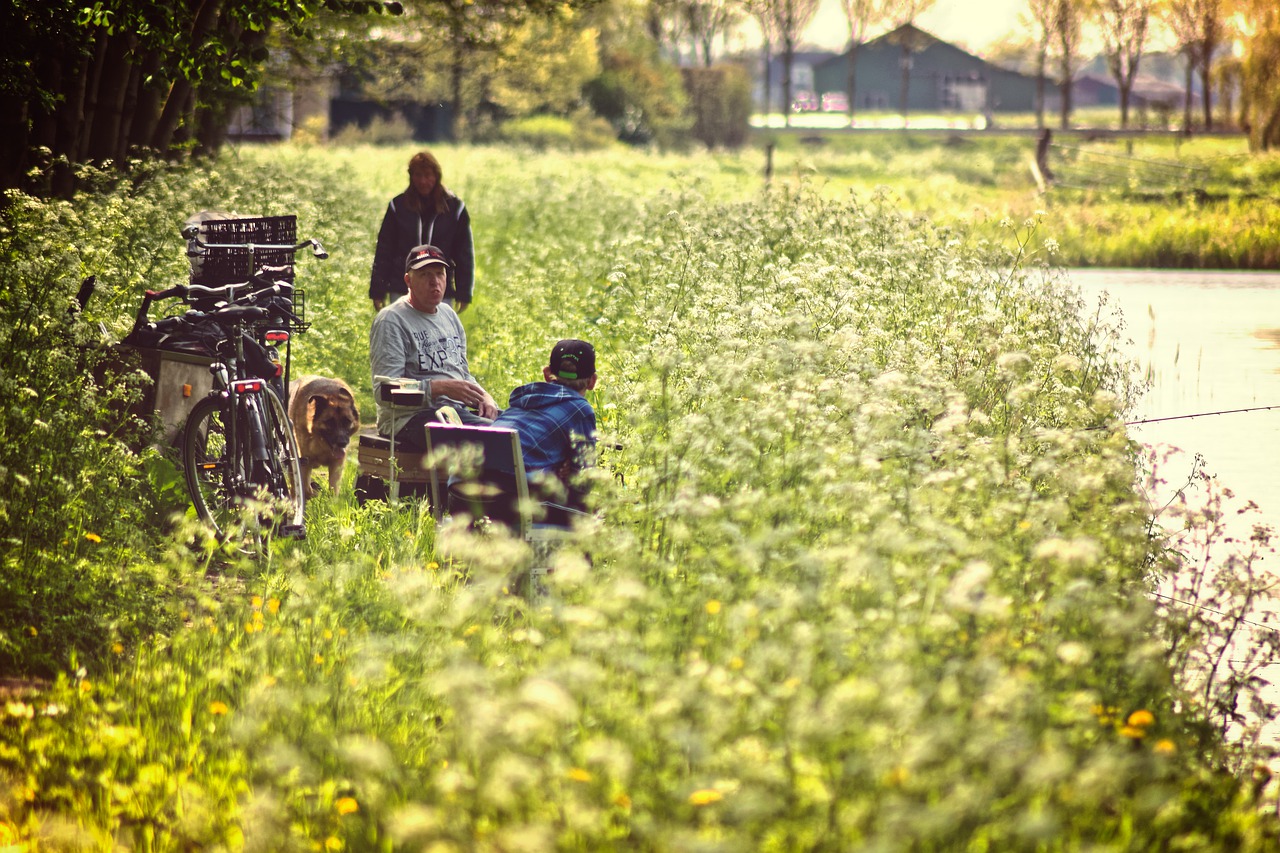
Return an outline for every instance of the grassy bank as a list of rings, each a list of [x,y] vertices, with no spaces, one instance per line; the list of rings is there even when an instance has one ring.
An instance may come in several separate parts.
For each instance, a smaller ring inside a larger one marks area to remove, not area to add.
[[[741,157],[754,158],[761,175],[766,161],[763,146],[772,139],[776,146],[773,162],[775,180],[811,182],[832,199],[850,190],[863,194],[886,186],[906,210],[978,235],[998,239],[1000,222],[1007,219],[1019,223],[1043,211],[1043,226],[1033,245],[1040,250],[1049,239],[1056,247],[1049,260],[1063,266],[1235,269],[1275,270],[1280,263],[1280,215],[1275,201],[1280,197],[1280,156],[1249,154],[1244,138],[1206,138],[1152,137],[1134,140],[1093,140],[1083,134],[1057,134],[1049,165],[1059,173],[1061,185],[1041,194],[1030,170],[1036,147],[1035,137],[893,132],[846,134],[820,133],[757,135],[758,149]]]
[[[381,205],[400,185],[410,149],[245,149],[197,171],[156,174],[75,205],[11,205],[0,249],[23,262],[4,271],[5,352],[21,341],[33,357],[6,362],[1,482],[5,575],[25,599],[0,611],[11,676],[39,660],[51,683],[8,699],[0,725],[1,833],[39,849],[461,850],[1154,849],[1268,850],[1280,835],[1248,728],[1225,742],[1238,702],[1260,701],[1248,678],[1273,647],[1269,630],[1233,650],[1229,676],[1204,684],[1212,655],[1246,616],[1267,578],[1250,572],[1269,545],[1264,534],[1227,562],[1209,518],[1188,518],[1178,540],[1160,535],[1140,487],[1143,463],[1119,422],[1138,388],[1117,355],[1111,319],[1028,258],[1039,230],[998,226],[985,246],[917,217],[891,194],[760,184],[742,156],[638,157],[624,150],[566,158],[493,149],[439,149],[446,178],[473,210],[479,263],[477,303],[465,316],[474,373],[499,399],[535,375],[551,341],[571,334],[597,343],[602,384],[593,395],[606,445],[594,492],[602,517],[559,551],[548,599],[534,606],[507,591],[528,556],[521,544],[437,529],[424,506],[354,505],[348,489],[308,504],[305,542],[278,542],[262,560],[188,547],[193,531],[153,455],[134,455],[115,403],[82,379],[97,323],[122,331],[143,289],[186,278],[178,224],[194,209],[299,215],[299,232],[323,238],[333,258],[300,268],[313,329],[297,341],[297,367],[347,379],[369,421],[367,274]],[[1218,610],[1167,611],[1149,593],[1159,577],[1185,568]],[[103,292],[84,317],[67,319],[64,307],[85,272],[99,273]],[[66,484],[29,514],[27,491],[35,481]],[[1196,547],[1233,572],[1196,574]],[[57,437],[37,444],[18,441],[37,419]]]

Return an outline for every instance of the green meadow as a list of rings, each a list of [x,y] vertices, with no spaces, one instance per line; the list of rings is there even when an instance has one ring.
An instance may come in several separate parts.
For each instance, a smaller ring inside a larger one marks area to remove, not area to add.
[[[557,337],[584,337],[597,344],[602,458],[592,475],[595,516],[557,550],[543,598],[516,594],[531,554],[522,542],[440,526],[420,502],[356,504],[351,463],[340,491],[307,504],[308,536],[249,556],[201,537],[167,451],[147,446],[148,425],[127,414],[144,382],[103,345],[127,332],[143,292],[187,279],[181,222],[198,209],[298,217],[299,236],[322,238],[332,258],[297,262],[311,329],[294,341],[294,370],[345,378],[370,424],[367,276],[382,206],[402,188],[410,147],[243,147],[183,169],[144,163],[66,204],[11,195],[0,219],[0,392],[0,675],[0,849],[349,851],[738,850],[1274,850],[1280,838],[1262,723],[1273,713],[1255,676],[1280,641],[1258,601],[1270,587],[1271,530],[1260,524],[1250,542],[1224,542],[1217,509],[1152,508],[1145,484],[1187,475],[1155,466],[1122,427],[1141,380],[1118,356],[1121,328],[1105,304],[1086,304],[1056,269],[1065,263],[1146,263],[1215,234],[1230,257],[1253,258],[1254,228],[1275,235],[1276,214],[1239,187],[1274,187],[1276,160],[1237,158],[1217,164],[1237,215],[1203,215],[1191,202],[1135,203],[1117,194],[1036,194],[1027,169],[1030,142],[926,144],[890,136],[865,143],[778,141],[772,182],[762,181],[763,154],[644,154],[621,149],[565,154],[496,147],[438,147],[445,181],[472,210],[478,265],[476,302],[464,315],[473,372],[498,401],[535,376]],[[95,273],[100,291],[81,316],[66,312],[81,279]],[[1213,160],[1221,150],[1184,144],[1181,155]]]

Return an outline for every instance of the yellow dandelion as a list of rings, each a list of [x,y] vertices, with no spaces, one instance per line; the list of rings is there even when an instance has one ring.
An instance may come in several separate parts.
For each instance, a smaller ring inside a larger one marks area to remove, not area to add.
[[[1146,732],[1143,728],[1130,725],[1125,725],[1119,730],[1120,735],[1131,740],[1139,740],[1145,738]]]
[[[322,635],[324,640],[332,640],[334,635],[331,629],[324,630]]]
[[[358,802],[355,798],[347,796],[339,798],[334,804],[339,815],[346,815],[358,812],[359,808]]]
[[[221,701],[214,700],[208,706],[209,713],[215,716],[224,716],[229,712],[229,708],[227,704]]]
[[[268,612],[273,615],[277,614],[280,608],[281,603],[278,598],[270,598],[266,603]]]
[[[27,626],[26,631],[30,637],[34,637],[38,636],[39,632],[37,628],[33,626]]]
[[[263,604],[263,600],[261,596],[255,595],[251,598],[251,606],[256,609],[261,608]]]
[[[735,656],[728,662],[730,669],[735,670],[741,670],[745,664],[744,660],[741,657]]]
[[[83,694],[87,694],[92,690],[92,686],[91,682],[87,679],[82,679],[79,683],[79,691]]]
[[[721,610],[721,602],[713,599],[706,602],[705,607],[706,613],[710,615],[717,615]]]
[[[0,845],[6,846],[15,844],[19,838],[19,834],[17,828],[12,824],[7,821],[0,821]]]
[[[344,637],[348,636],[348,630],[344,628],[340,628],[337,633],[339,637]]]
[[[434,571],[439,569],[439,566],[438,562],[432,561],[427,564],[426,568],[429,570]]]
[[[89,541],[95,543],[100,543],[102,540],[98,534],[90,532],[86,532],[84,535],[84,538]]]
[[[468,637],[472,636],[477,633],[480,629],[480,625],[470,625],[464,632],[464,636]]]
[[[1173,755],[1176,751],[1176,744],[1171,740],[1166,738],[1158,740],[1153,746],[1153,749],[1156,753],[1164,755]]]
[[[1149,710],[1141,709],[1130,714],[1126,722],[1130,726],[1145,728],[1155,723],[1154,715]]]
[[[631,808],[632,802],[629,796],[624,792],[619,792],[613,799],[613,803],[621,809],[628,810]]]
[[[334,836],[328,836],[324,842],[324,849],[331,851],[337,851],[342,850],[344,846],[342,840]]]
[[[576,782],[584,783],[592,781],[593,775],[586,769],[579,767],[572,767],[567,772],[568,778]]]
[[[318,665],[322,665],[325,659],[322,654],[317,653],[314,657],[314,664]]]
[[[700,789],[693,792],[689,795],[689,802],[696,806],[702,806],[711,804],[719,801],[723,799],[723,794],[719,791],[715,789]]]
[[[1019,521],[1017,526],[1019,530],[1025,531],[1030,529],[1032,525],[1030,521],[1024,519],[1024,520]]]
[[[904,766],[897,766],[890,771],[886,777],[886,784],[892,787],[899,787],[906,783],[909,777],[909,772]]]
[[[121,642],[116,642],[112,644],[111,649],[112,653],[118,656],[123,655],[124,651],[124,647]]]

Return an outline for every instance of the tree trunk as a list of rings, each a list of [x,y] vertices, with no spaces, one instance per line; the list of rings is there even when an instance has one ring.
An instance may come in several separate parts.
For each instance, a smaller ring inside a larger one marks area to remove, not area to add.
[[[84,102],[91,62],[77,56],[78,61],[66,68],[66,100],[57,112],[56,123],[57,133],[54,152],[65,157],[55,161],[51,192],[60,197],[69,199],[75,190],[74,165],[79,162],[78,156],[81,137],[85,130],[84,119]]]
[[[162,109],[161,94],[155,83],[148,81],[159,71],[160,61],[159,56],[154,52],[149,52],[139,64],[140,73],[136,91],[136,106],[130,117],[126,148],[143,147],[152,147],[154,136],[158,127]]]
[[[111,37],[105,28],[99,27],[95,35],[93,57],[88,66],[84,105],[83,125],[77,141],[77,149],[73,159],[79,163],[90,157],[94,135],[94,126],[97,115],[99,94],[102,90],[102,76],[107,64],[112,42],[118,40]],[[120,57],[111,57],[119,63]]]
[[[772,66],[771,45],[769,39],[765,36],[762,44],[763,60],[763,82],[764,86],[763,97],[763,109],[765,121],[767,128],[772,98],[772,80],[771,76]]]
[[[1211,21],[1206,19],[1203,34],[1204,38],[1201,45],[1200,58],[1204,126],[1207,131],[1213,129],[1212,110],[1212,91],[1211,84],[1213,60],[1213,55],[1217,47],[1218,39],[1215,24]]]
[[[1073,84],[1071,63],[1065,58],[1061,64],[1062,80],[1060,87],[1061,94],[1060,115],[1060,125],[1063,130],[1070,128],[1070,117],[1072,106],[1072,92]]]
[[[1038,54],[1037,59],[1036,92],[1035,100],[1036,106],[1036,129],[1045,129],[1045,101],[1047,58],[1047,50],[1041,49]]]
[[[784,51],[783,98],[782,108],[784,116],[784,126],[789,127],[791,123],[792,85],[792,70],[794,54],[794,45],[792,40],[788,35],[784,40],[783,47]]]
[[[142,70],[136,63],[130,65],[129,79],[123,89],[119,103],[119,122],[117,126],[113,149],[110,155],[115,162],[123,162],[127,157],[133,123],[139,112],[139,89],[142,84]]]
[[[466,60],[466,53],[462,30],[456,19],[453,38],[453,50],[450,71],[450,92],[452,112],[448,136],[451,141],[456,141],[458,137],[458,126],[462,118],[462,84]]]
[[[855,124],[856,100],[856,59],[859,45],[851,39],[849,51],[846,84],[846,90],[848,101],[847,110],[850,127]]]
[[[28,118],[29,110],[27,101],[23,98],[0,94],[0,190],[20,187],[27,165],[27,152],[30,135]]]
[[[122,34],[112,37],[103,58],[104,66],[98,75],[97,90],[88,136],[89,143],[83,155],[90,159],[108,160],[115,157],[119,148],[120,126],[124,119],[123,106],[128,87],[128,82],[134,69],[133,64],[127,61],[135,37],[130,34]]]
[[[1192,120],[1193,102],[1192,87],[1194,76],[1194,58],[1188,50],[1185,75],[1184,110],[1184,134],[1190,136],[1192,132]]]
[[[178,79],[172,84],[149,144],[163,154],[167,154],[175,140],[179,124],[190,109],[189,105],[195,89],[190,80]],[[200,3],[191,27],[190,40],[192,45],[203,44],[218,22],[223,0],[192,0]]]
[[[186,79],[173,81],[152,135],[147,142],[149,146],[162,154],[167,154],[174,142],[177,130],[185,112],[188,99],[194,89]]]

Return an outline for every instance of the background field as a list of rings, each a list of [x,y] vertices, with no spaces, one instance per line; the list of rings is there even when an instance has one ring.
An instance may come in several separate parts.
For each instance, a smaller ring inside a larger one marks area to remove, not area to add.
[[[1249,679],[1277,645],[1269,628],[1223,654],[1253,602],[1272,579],[1260,568],[1270,531],[1232,549],[1216,541],[1212,516],[1154,516],[1143,495],[1144,463],[1117,423],[1138,390],[1105,306],[1085,305],[1051,270],[1064,228],[1013,178],[1023,149],[903,144],[895,137],[860,152],[779,144],[772,186],[762,184],[756,154],[642,155],[619,149],[570,157],[505,148],[438,148],[446,180],[473,210],[479,263],[477,303],[465,316],[474,372],[498,400],[535,374],[556,337],[585,336],[599,346],[601,386],[593,395],[606,448],[594,487],[602,518],[559,552],[548,599],[534,605],[508,591],[528,556],[519,543],[439,531],[424,506],[355,505],[348,490],[309,504],[307,541],[276,543],[261,560],[202,545],[162,454],[134,452],[134,428],[119,412],[131,383],[88,383],[101,324],[120,335],[143,290],[186,278],[178,224],[195,209],[298,215],[300,233],[323,238],[333,258],[301,267],[313,329],[297,342],[296,367],[350,381],[369,421],[367,274],[381,206],[400,188],[410,148],[241,148],[189,171],[148,167],[71,205],[15,199],[3,222],[5,395],[1,434],[4,672],[47,680],[8,699],[0,735],[5,834],[44,849],[948,849],[1269,849],[1278,836],[1255,725],[1237,711],[1268,714]],[[1162,608],[1147,592],[1174,571],[1216,612]],[[103,291],[84,317],[67,320],[65,304],[87,272],[99,274]]]

